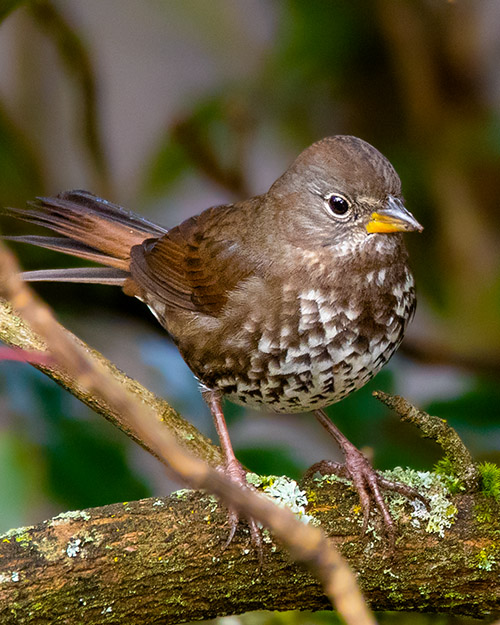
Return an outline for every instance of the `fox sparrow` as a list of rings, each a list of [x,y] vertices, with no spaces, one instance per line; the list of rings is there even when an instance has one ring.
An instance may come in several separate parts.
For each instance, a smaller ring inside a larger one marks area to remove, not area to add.
[[[366,524],[373,499],[391,532],[393,523],[380,491],[385,487],[413,496],[409,488],[383,479],[325,415],[323,409],[363,386],[385,364],[397,348],[415,309],[415,291],[401,232],[423,230],[402,203],[400,179],[387,159],[368,143],[349,135],[325,138],[306,149],[264,195],[234,204],[213,207],[169,230],[84,191],[71,191],[52,198],[40,198],[25,210],[9,209],[15,217],[53,229],[59,237],[25,236],[10,238],[71,254],[99,263],[101,267],[25,272],[24,279],[113,284],[144,302],[171,336],[197,379],[214,418],[224,454],[226,472],[244,486],[246,475],[234,455],[222,411],[222,397],[246,406],[283,413],[311,411],[345,452],[346,465],[325,461],[312,468],[350,476],[360,496]],[[230,512],[230,541],[238,524],[237,514]]]

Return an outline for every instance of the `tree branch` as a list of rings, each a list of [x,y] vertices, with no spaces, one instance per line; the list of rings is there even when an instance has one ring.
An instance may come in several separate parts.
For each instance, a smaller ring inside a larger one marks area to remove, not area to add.
[[[470,453],[454,429],[443,419],[430,415],[423,411],[419,410],[408,402],[405,398],[398,396],[392,396],[381,391],[374,391],[373,396],[397,413],[401,419],[414,425],[420,429],[423,437],[430,438],[437,442],[450,462],[455,475],[468,490],[474,490],[478,488],[479,482],[479,473]]]
[[[261,569],[255,552],[250,547],[248,533],[240,528],[235,540],[225,552],[220,548],[227,531],[226,516],[213,497],[194,491],[180,491],[167,498],[151,499],[64,514],[31,528],[21,528],[0,538],[0,621],[6,625],[25,625],[61,622],[71,613],[71,622],[100,623],[127,623],[131,625],[161,622],[174,623],[254,610],[327,609],[329,604],[319,584],[281,549],[266,543],[264,563]],[[391,555],[375,531],[363,538],[356,494],[340,482],[308,482],[309,514],[317,518],[360,576],[362,591],[374,610],[443,611],[478,617],[500,612],[500,562],[496,531],[500,517],[496,504],[488,504],[489,515],[485,515],[484,496],[460,495],[452,500],[458,511],[454,524],[444,531],[443,537],[414,526],[409,503],[399,519],[397,547]]]
[[[123,373],[101,354],[87,345],[60,325],[60,330],[71,340],[90,356],[122,387],[124,392],[129,392],[150,409],[157,422],[164,424],[174,435],[178,443],[213,466],[219,466],[222,460],[220,449],[215,445],[189,422],[182,417],[164,400],[158,397],[139,383]],[[153,449],[149,448],[146,443],[138,438],[122,414],[115,409],[105,398],[97,396],[84,387],[77,378],[60,366],[52,359],[52,364],[34,366],[67,390],[97,413],[104,417],[140,445],[161,460]],[[31,351],[46,351],[45,342],[15,312],[9,302],[0,298],[0,340],[9,346]]]

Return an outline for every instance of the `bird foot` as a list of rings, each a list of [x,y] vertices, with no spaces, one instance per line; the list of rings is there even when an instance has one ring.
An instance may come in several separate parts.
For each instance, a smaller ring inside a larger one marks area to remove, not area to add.
[[[410,499],[419,499],[426,507],[430,506],[428,500],[416,490],[402,483],[394,482],[383,477],[373,468],[368,460],[354,445],[344,448],[345,458],[345,465],[333,461],[323,460],[310,467],[304,477],[309,477],[318,472],[324,475],[331,474],[351,480],[358,494],[363,513],[363,531],[367,531],[370,514],[374,503],[381,513],[385,530],[390,542],[391,548],[395,545],[395,525],[381,491],[386,490],[394,491]]]
[[[242,465],[235,459],[227,462],[224,466],[220,466],[219,469],[242,489],[255,490],[248,482],[246,478],[246,472]],[[251,544],[255,549],[258,555],[260,564],[262,564],[263,554],[263,542],[261,530],[256,521],[251,517],[246,519],[249,527]],[[229,507],[228,514],[229,534],[222,548],[223,552],[230,545],[234,538],[238,526],[241,520],[240,515],[236,509]]]

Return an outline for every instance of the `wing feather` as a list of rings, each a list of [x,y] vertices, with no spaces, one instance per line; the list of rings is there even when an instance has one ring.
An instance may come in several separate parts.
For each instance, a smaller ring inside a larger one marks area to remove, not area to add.
[[[227,227],[235,213],[232,205],[212,208],[198,216],[187,220],[158,239],[149,239],[132,248],[130,270],[134,281],[141,290],[167,306],[216,316],[227,302],[228,294],[239,282],[252,273],[253,267],[227,251],[237,247],[232,237],[238,238],[237,230]]]

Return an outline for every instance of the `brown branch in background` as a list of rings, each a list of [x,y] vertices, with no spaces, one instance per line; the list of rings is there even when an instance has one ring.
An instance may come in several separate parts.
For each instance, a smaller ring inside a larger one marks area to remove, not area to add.
[[[473,373],[483,375],[497,379],[500,374],[500,359],[492,354],[474,353],[476,354],[464,354],[458,353],[445,344],[434,343],[430,339],[420,340],[405,338],[405,339],[398,352],[403,353],[413,360],[428,365],[435,365],[450,366],[465,370]]]
[[[98,112],[98,88],[94,69],[85,45],[81,37],[54,4],[48,0],[36,0],[28,5],[38,25],[45,30],[57,47],[61,58],[69,73],[76,81],[79,87],[83,109],[82,117],[81,137],[85,144],[93,166],[93,173],[96,186],[104,195],[111,196],[112,192],[108,165],[101,133]]]
[[[374,391],[373,396],[397,413],[404,422],[408,422],[416,426],[425,438],[429,438],[437,442],[443,450],[446,456],[450,462],[456,476],[469,492],[477,490],[479,482],[479,474],[476,466],[469,451],[461,440],[456,431],[443,419],[428,414],[418,409],[401,396],[393,396],[381,391]]]
[[[171,128],[172,139],[178,143],[183,148],[195,167],[210,180],[227,191],[238,199],[246,198],[251,195],[246,177],[244,157],[247,149],[248,133],[252,123],[248,112],[242,102],[238,101],[220,104],[224,107],[224,121],[229,127],[232,143],[230,147],[231,157],[229,165],[224,165],[214,146],[215,142],[206,136],[207,128],[201,125],[195,117],[187,117],[179,120]]]
[[[140,402],[130,393],[124,391],[99,363],[94,360],[72,340],[68,336],[55,321],[48,307],[36,298],[31,290],[19,278],[17,265],[12,254],[2,245],[0,249],[0,295],[11,301],[14,307],[33,329],[41,335],[49,348],[50,354],[61,367],[65,369],[89,392],[105,399],[124,420],[135,433],[136,437],[163,459],[177,477],[192,487],[206,490],[214,494],[226,504],[235,508],[247,517],[252,517],[270,529],[273,534],[290,552],[293,558],[309,567],[321,581],[327,595],[349,625],[373,625],[375,621],[363,599],[353,574],[342,557],[320,529],[298,521],[290,511],[277,506],[262,496],[242,489],[224,475],[184,450],[177,443],[173,435],[157,421],[149,408]]]
[[[97,413],[105,418],[162,462],[153,449],[149,448],[143,441],[139,440],[127,421],[105,398],[97,396],[83,387],[75,377],[53,360],[49,358],[44,341],[14,312],[10,303],[0,298],[0,340],[9,346],[23,350],[24,355],[30,354],[30,358],[25,358],[37,368]],[[165,400],[156,396],[138,382],[128,377],[97,351],[93,350],[63,327],[59,326],[68,338],[80,347],[107,372],[124,391],[133,395],[150,410],[156,421],[166,426],[184,448],[213,466],[218,466],[222,460],[220,449],[216,446],[190,423],[178,414]],[[39,358],[33,359],[34,352],[46,357],[44,363]]]

